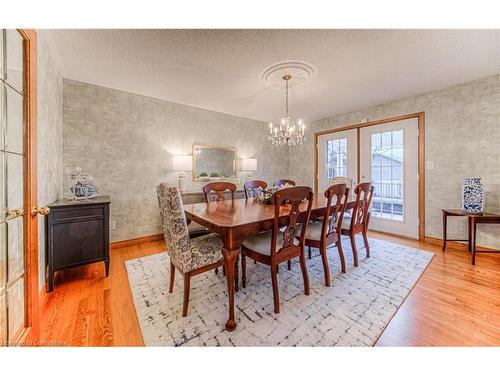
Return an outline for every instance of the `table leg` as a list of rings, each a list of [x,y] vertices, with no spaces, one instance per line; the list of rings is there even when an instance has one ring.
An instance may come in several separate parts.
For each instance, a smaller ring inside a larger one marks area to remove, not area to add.
[[[476,220],[473,218],[469,218],[469,219],[471,222],[471,252],[472,250],[471,263],[473,265],[475,265],[476,247],[476,228],[477,230]]]
[[[239,247],[234,247],[234,246],[231,240],[233,236],[230,234],[226,240],[226,248],[222,250],[225,263],[226,274],[228,291],[229,307],[229,317],[227,322],[225,326],[226,330],[233,331],[236,327],[234,308],[235,280],[236,262],[239,257],[240,251]]]
[[[447,213],[444,211],[442,211],[443,229],[443,242],[442,251],[445,251],[446,247],[447,239]]]
[[[468,244],[467,242],[468,248],[468,252],[471,253],[472,251],[472,218],[470,217],[468,217]]]

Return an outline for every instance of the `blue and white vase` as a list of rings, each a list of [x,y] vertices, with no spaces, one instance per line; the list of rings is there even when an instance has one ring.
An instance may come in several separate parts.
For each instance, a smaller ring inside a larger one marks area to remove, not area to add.
[[[473,213],[480,213],[484,211],[484,187],[481,182],[481,178],[464,178],[463,182],[462,203],[462,210]]]

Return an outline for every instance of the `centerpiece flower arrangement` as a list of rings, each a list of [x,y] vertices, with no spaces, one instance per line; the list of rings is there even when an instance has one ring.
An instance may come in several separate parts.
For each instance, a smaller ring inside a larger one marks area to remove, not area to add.
[[[281,189],[279,188],[281,187],[270,187],[263,189],[259,192],[258,199],[259,203],[267,204],[271,204],[271,199],[272,194]]]

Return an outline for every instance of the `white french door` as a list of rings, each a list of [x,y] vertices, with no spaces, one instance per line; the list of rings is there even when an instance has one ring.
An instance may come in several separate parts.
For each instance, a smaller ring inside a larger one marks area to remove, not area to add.
[[[358,182],[371,181],[375,189],[373,197],[371,210],[370,229],[391,233],[418,239],[419,235],[418,174],[418,117],[373,125],[320,135],[317,140],[318,169],[317,184],[319,195],[326,189],[330,178],[340,176],[352,178],[354,187]],[[358,172],[358,154],[360,159]]]
[[[418,191],[418,117],[383,124],[365,127],[360,129],[360,181],[372,181],[375,190],[372,201],[370,225],[370,229],[396,234],[417,239],[419,234]]]
[[[357,129],[350,129],[350,130],[335,132],[318,136],[317,150],[318,154],[318,191],[322,192],[329,186],[328,182],[331,177],[347,177],[353,179],[353,186],[357,181]]]

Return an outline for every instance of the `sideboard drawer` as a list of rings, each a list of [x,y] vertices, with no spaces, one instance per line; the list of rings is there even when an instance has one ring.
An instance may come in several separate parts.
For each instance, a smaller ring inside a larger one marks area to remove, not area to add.
[[[54,219],[55,221],[67,219],[81,218],[98,217],[104,217],[104,207],[100,206],[98,207],[87,207],[83,208],[81,207],[73,209],[64,209],[58,210],[54,212]]]

